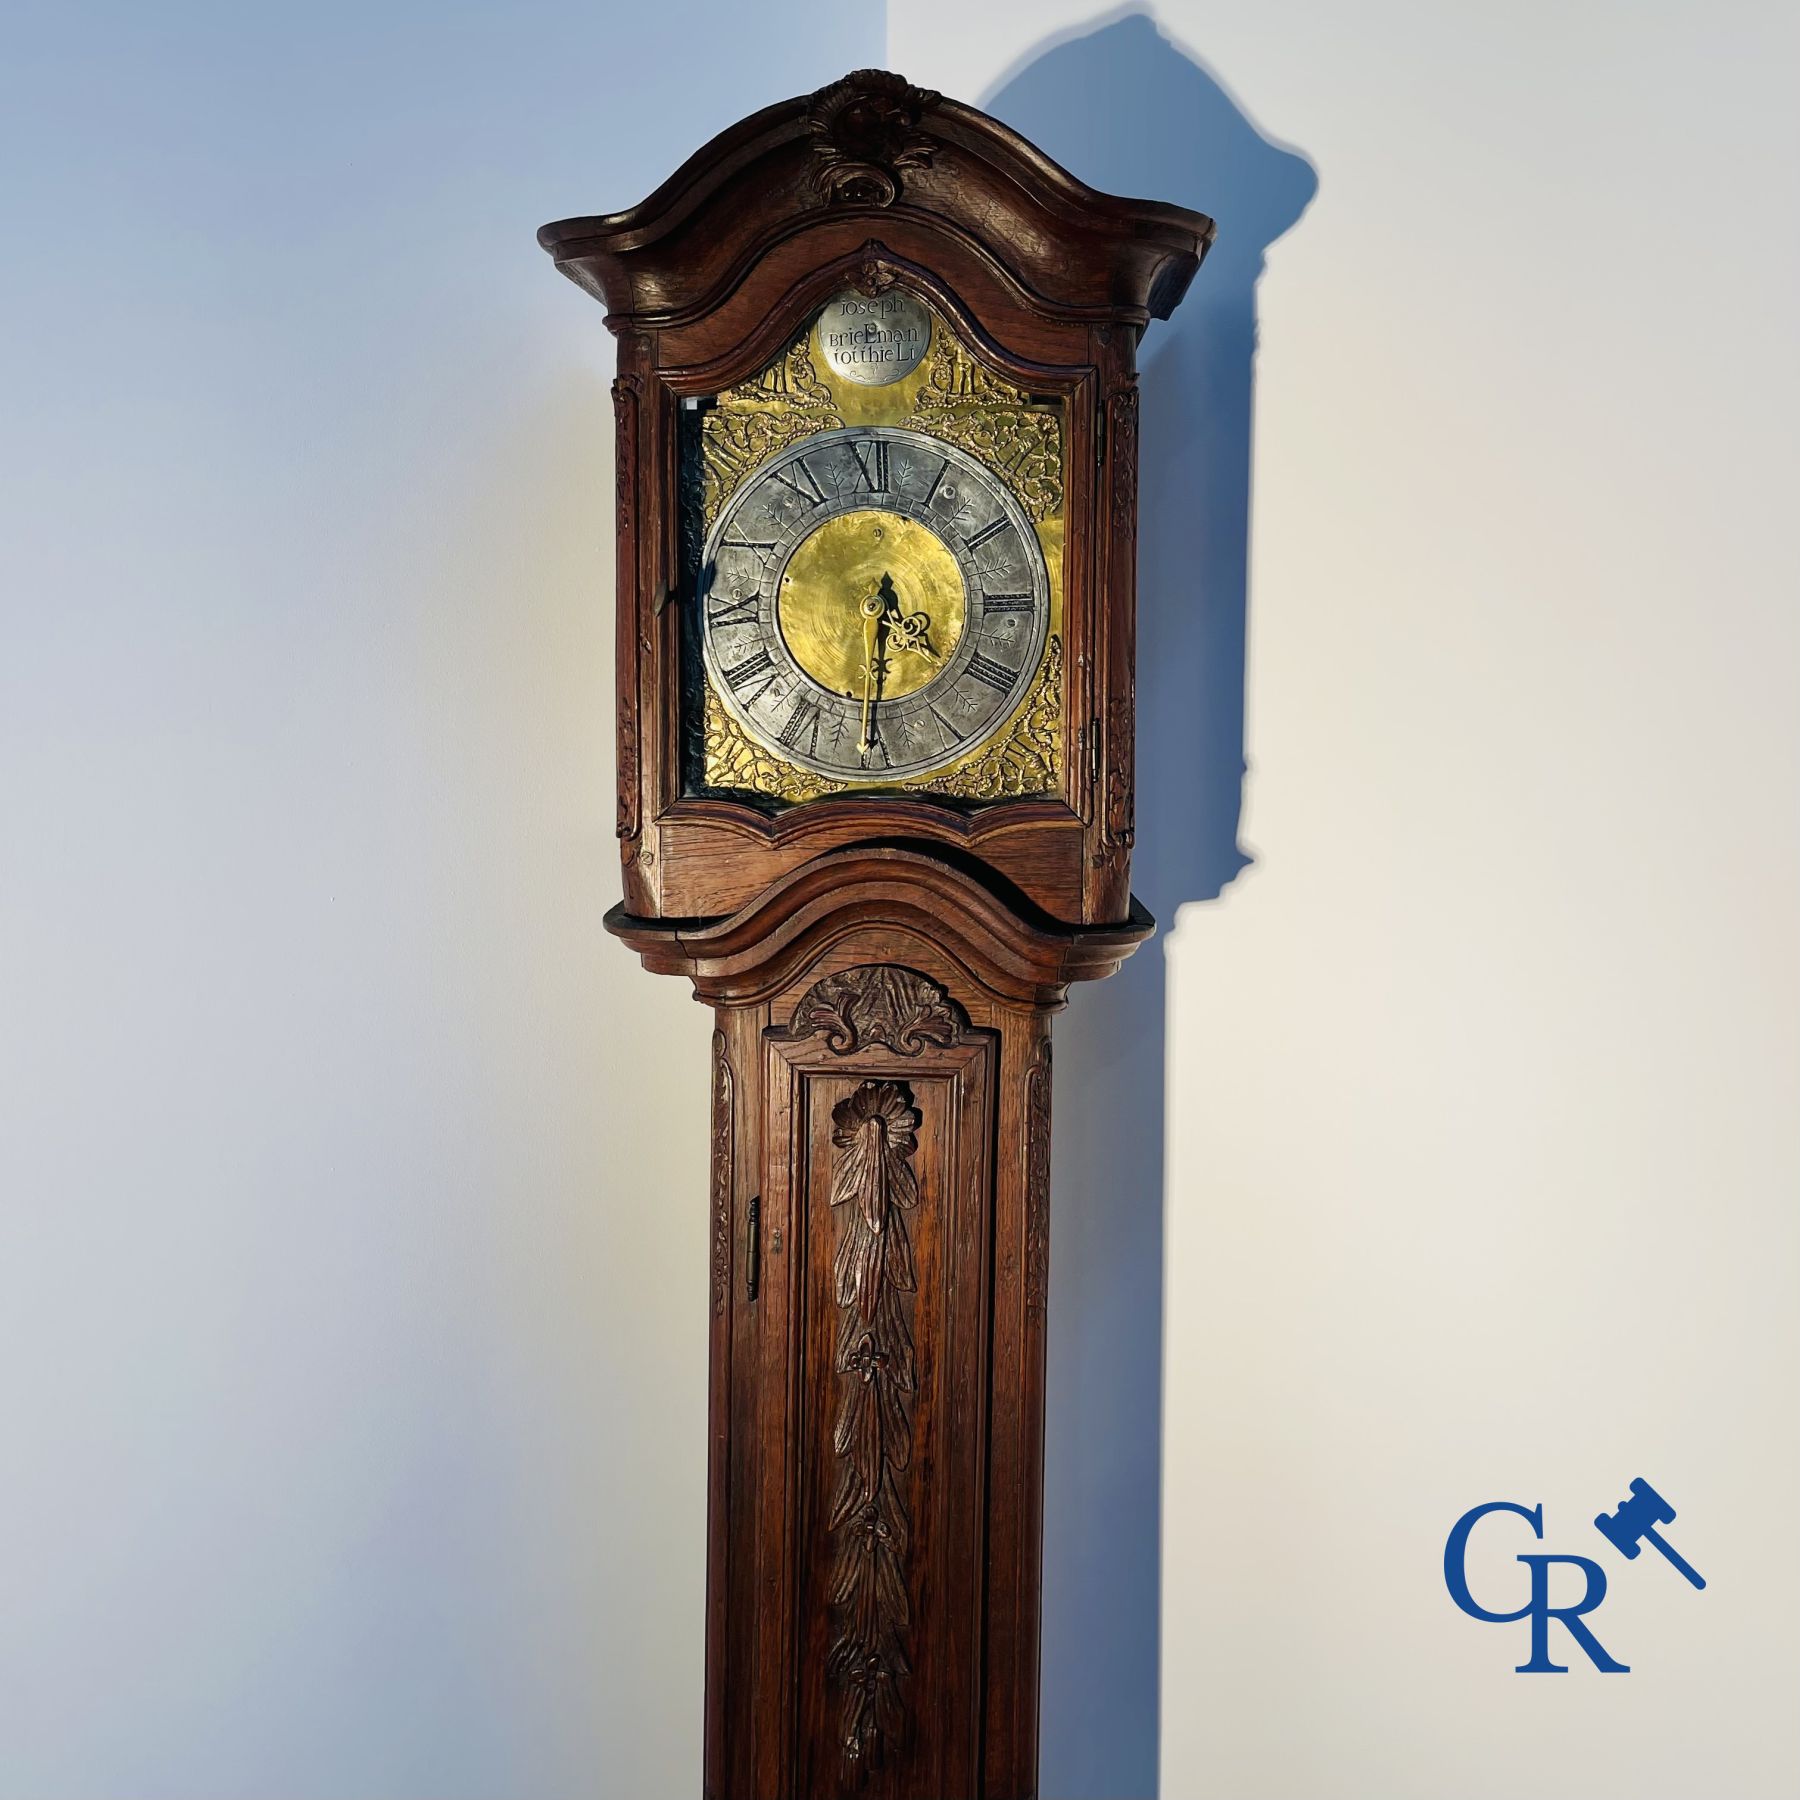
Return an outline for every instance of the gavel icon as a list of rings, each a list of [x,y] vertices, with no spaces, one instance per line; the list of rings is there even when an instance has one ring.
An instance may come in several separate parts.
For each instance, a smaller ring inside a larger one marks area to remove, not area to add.
[[[1649,1542],[1697,1589],[1705,1589],[1706,1581],[1658,1533],[1656,1525],[1674,1521],[1676,1512],[1657,1491],[1640,1477],[1630,1482],[1631,1495],[1614,1513],[1598,1515],[1593,1523],[1627,1559],[1635,1559],[1640,1554],[1641,1540]]]

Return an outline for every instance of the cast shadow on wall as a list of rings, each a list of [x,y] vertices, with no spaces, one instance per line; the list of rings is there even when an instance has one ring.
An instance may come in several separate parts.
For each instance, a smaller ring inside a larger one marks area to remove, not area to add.
[[[1215,217],[1218,239],[1171,323],[1152,326],[1140,350],[1142,398],[1137,715],[1137,829],[1133,885],[1167,931],[1183,903],[1215,899],[1249,861],[1237,844],[1243,777],[1249,519],[1258,287],[1266,248],[1298,221],[1318,186],[1311,164],[1263,136],[1212,73],[1165,38],[1148,15],[1113,15],[1028,56],[981,104],[1090,184],[1119,195],[1174,201]],[[1161,1519],[1165,1070],[1165,969],[1155,942],[1108,982],[1079,992],[1058,1030],[1047,1444],[1041,1763],[1044,1800],[1148,1800],[1158,1792],[1161,1532],[1205,1529],[1205,1521]]]

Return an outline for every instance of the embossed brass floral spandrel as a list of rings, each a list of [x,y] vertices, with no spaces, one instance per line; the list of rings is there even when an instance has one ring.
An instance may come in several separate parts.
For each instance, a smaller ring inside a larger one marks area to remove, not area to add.
[[[801,333],[761,374],[726,391],[705,412],[702,423],[702,528],[710,529],[725,502],[747,474],[781,450],[809,436],[844,426],[831,389],[820,377],[813,363],[809,331]]]
[[[1050,636],[1040,672],[1028,698],[1011,721],[970,758],[924,782],[907,784],[907,791],[983,800],[1020,797],[1055,792],[1060,782],[1060,745],[1062,725],[1062,650],[1060,637]]]
[[[911,423],[970,452],[1003,477],[1035,522],[1060,516],[1064,505],[1062,437],[1059,409],[1032,402],[1026,393],[980,365],[947,331],[937,331],[927,363],[927,380],[916,398]]]
[[[708,684],[704,696],[704,746],[705,776],[708,787],[746,792],[797,804],[850,790],[845,783],[828,780],[785,761],[756,743],[728,714]]]

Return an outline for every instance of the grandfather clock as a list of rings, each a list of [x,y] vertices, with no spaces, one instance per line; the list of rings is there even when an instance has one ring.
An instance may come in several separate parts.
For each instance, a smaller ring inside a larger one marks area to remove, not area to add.
[[[1028,1800],[1036,1791],[1052,1016],[1072,981],[1108,975],[1153,929],[1131,894],[1138,336],[1182,298],[1214,230],[1200,214],[1096,193],[993,118],[884,72],[866,71],[751,116],[708,143],[636,209],[545,226],[539,238],[563,272],[603,301],[620,346],[616,398],[618,827],[625,899],[606,922],[654,970],[687,976],[715,1014],[711,1092],[711,1345],[705,1786],[709,1800]]]

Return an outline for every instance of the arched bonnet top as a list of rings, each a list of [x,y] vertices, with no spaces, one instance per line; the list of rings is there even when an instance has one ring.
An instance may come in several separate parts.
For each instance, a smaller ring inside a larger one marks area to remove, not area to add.
[[[980,111],[880,70],[866,70],[754,114],[713,138],[639,205],[619,213],[546,224],[537,235],[563,272],[604,302],[614,329],[682,325],[719,305],[763,258],[788,241],[817,231],[838,238],[847,225],[869,226],[897,251],[922,261],[948,246],[989,263],[1037,311],[1066,319],[1126,323],[1140,330],[1149,319],[1167,317],[1184,293],[1215,235],[1211,218],[1175,205],[1112,197],[1086,186],[1014,131]]]

